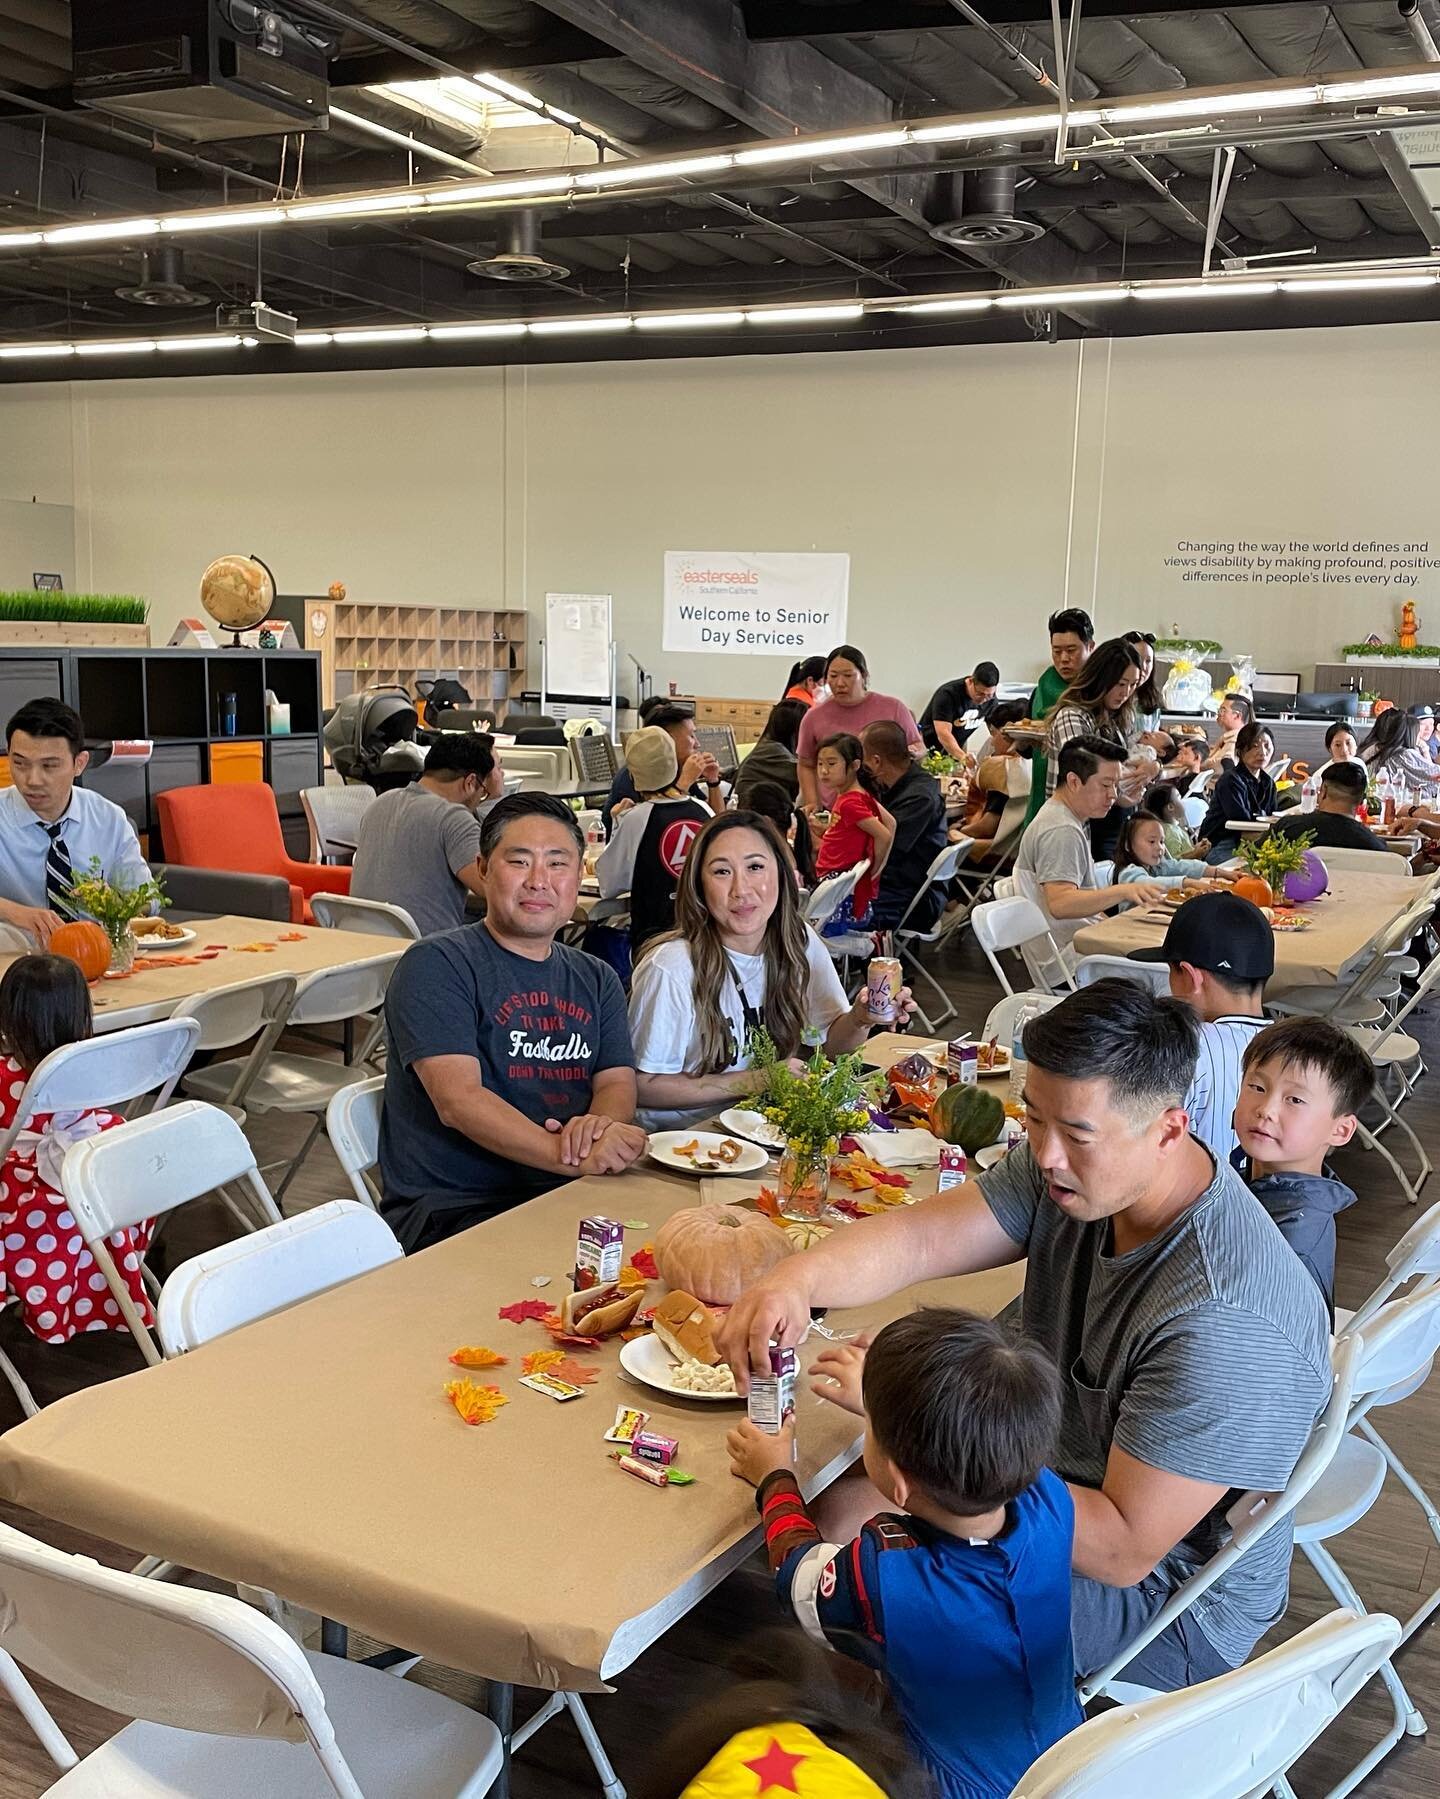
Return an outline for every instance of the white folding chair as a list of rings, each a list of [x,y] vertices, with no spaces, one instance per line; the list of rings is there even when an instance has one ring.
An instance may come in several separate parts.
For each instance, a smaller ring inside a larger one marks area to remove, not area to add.
[[[1351,1581],[1326,1544],[1367,1515],[1382,1489],[1389,1465],[1379,1446],[1356,1434],[1345,1434],[1328,1466],[1300,1501],[1295,1513],[1295,1543],[1336,1601],[1363,1616],[1365,1607]],[[1431,1364],[1440,1348],[1440,1288],[1430,1287],[1384,1305],[1357,1329],[1353,1322],[1339,1340],[1358,1339],[1362,1349],[1355,1364],[1346,1430],[1352,1432],[1378,1397]],[[1392,1720],[1382,1740],[1329,1792],[1328,1799],[1340,1799],[1354,1790],[1406,1735],[1423,1735],[1426,1725],[1386,1654],[1377,1669],[1391,1702]]]
[[[186,1079],[184,1091],[209,1101],[228,1096],[229,1102],[257,1115],[274,1112],[312,1115],[312,1125],[299,1151],[285,1166],[286,1171],[274,1195],[280,1202],[324,1126],[326,1109],[333,1095],[344,1087],[366,1077],[355,1064],[276,1050],[240,1084],[233,1084],[223,1065],[194,1071]],[[399,950],[301,977],[288,1019],[289,1026],[341,1023],[376,1013],[382,1005],[388,981],[403,952]],[[356,1064],[363,1064],[369,1042],[356,1055]],[[378,1020],[371,1041],[380,1028]]]
[[[852,868],[826,877],[820,881],[803,902],[803,913],[806,920],[817,933],[833,918],[843,901],[851,896],[868,864],[860,863]]]
[[[1154,1697],[1152,1690],[1122,1679],[1123,1673],[1136,1656],[1160,1635],[1281,1520],[1291,1515],[1330,1465],[1349,1426],[1349,1412],[1355,1375],[1364,1347],[1360,1332],[1345,1332],[1332,1345],[1332,1391],[1285,1486],[1279,1493],[1248,1492],[1235,1501],[1226,1513],[1231,1533],[1218,1551],[1177,1589],[1130,1643],[1121,1648],[1108,1663],[1080,1681],[1076,1690],[1083,1705],[1103,1693],[1123,1703]]]
[[[1075,988],[1081,989],[1105,978],[1122,978],[1150,988],[1159,996],[1164,997],[1170,994],[1168,966],[1163,963],[1134,962],[1125,957],[1106,954],[1095,954],[1079,958],[1074,967]]]
[[[1398,1641],[1398,1624],[1383,1614],[1359,1617],[1339,1609],[1260,1658],[1216,1679],[1107,1711],[1083,1724],[1038,1758],[1013,1790],[1010,1799],[1155,1799],[1155,1794],[1204,1795],[1204,1799],[1262,1799],[1273,1790],[1290,1791],[1283,1776],[1367,1682]]]
[[[385,1078],[378,1077],[343,1087],[330,1101],[326,1115],[326,1130],[331,1146],[359,1201],[377,1210],[381,1199],[380,1187],[369,1172],[378,1165],[378,1140]]]
[[[1114,859],[1104,859],[1096,862],[1094,866],[1096,888],[1112,885],[1114,881]]]
[[[271,1621],[235,1598],[134,1576],[49,1547],[0,1525],[0,1684],[14,1698],[63,1775],[47,1792],[68,1799],[347,1799],[403,1793],[407,1799],[483,1799],[503,1766],[503,1744],[494,1724],[466,1705],[358,1662],[304,1651]],[[77,1756],[20,1668],[133,1721],[82,1760]]]
[[[193,1019],[199,1030],[194,1052],[213,1052],[252,1042],[249,1055],[220,1065],[233,1075],[231,1093],[245,1085],[275,1045],[283,1031],[296,994],[297,976],[286,973],[263,976],[222,988],[213,989],[180,1002],[171,1017]],[[227,1096],[214,1102],[237,1115],[237,1122],[244,1123],[244,1112]]]
[[[1182,797],[1180,803],[1187,827],[1192,833],[1198,831],[1203,822],[1208,810],[1208,802],[1203,796],[1191,793]]]
[[[189,1259],[177,1266],[164,1283],[158,1304],[156,1329],[164,1355],[179,1356],[225,1333],[311,1297],[403,1256],[393,1232],[371,1206],[344,1199],[331,1201]]]
[[[1388,850],[1377,851],[1350,847],[1327,847],[1317,851],[1330,871],[1343,870],[1404,878],[1413,875],[1407,859]]]
[[[1009,1046],[1012,1041],[1016,1022],[1022,1009],[1029,1007],[1038,1013],[1046,1011],[1061,1003],[1064,996],[1032,989],[1014,993],[1008,993],[995,1004],[988,1015],[979,1042],[995,1041],[1002,1046]]]
[[[106,1239],[115,1232],[170,1211],[223,1185],[244,1187],[258,1214],[271,1224],[281,1217],[259,1172],[251,1146],[235,1120],[214,1106],[189,1100],[76,1143],[67,1150],[62,1168],[62,1190],[80,1233],[147,1363],[158,1364],[163,1358],[114,1264]]]
[[[313,786],[300,790],[300,797],[310,834],[310,861],[318,863],[347,863],[352,862],[363,817],[378,796],[367,784]]]
[[[398,904],[369,900],[347,895],[318,894],[312,896],[311,905],[317,923],[324,927],[410,941],[418,941],[422,934],[412,915]]]
[[[919,959],[918,946],[934,944],[947,934],[943,909],[935,925],[928,930],[909,927],[907,922],[934,888],[940,888],[942,896],[973,846],[974,839],[962,838],[945,846],[932,861],[923,882],[891,933],[895,951],[903,966],[908,965],[919,980],[923,980],[939,1000],[941,1009],[932,1020],[917,1004],[917,1014],[925,1031],[933,1031],[956,1014],[956,1007]]]
[[[1013,897],[986,902],[973,909],[970,921],[976,937],[1006,994],[1015,992],[997,954],[1003,950],[1023,951],[1025,945],[1044,944],[1055,967],[1067,970],[1065,979],[1071,986],[1066,960],[1039,907],[1033,900],[1018,894]],[[1034,964],[1027,956],[1026,964],[1033,977],[1035,971]]]

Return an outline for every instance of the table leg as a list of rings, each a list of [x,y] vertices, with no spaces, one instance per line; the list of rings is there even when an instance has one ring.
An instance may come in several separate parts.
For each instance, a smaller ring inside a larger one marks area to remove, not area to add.
[[[344,1659],[348,1657],[348,1627],[327,1617],[321,1619],[321,1643],[322,1653]]]
[[[503,1747],[503,1758],[500,1772],[490,1790],[489,1799],[510,1799],[511,1742],[513,1725],[514,1688],[511,1683],[490,1680],[486,1682],[485,1714],[495,1725],[500,1733]]]

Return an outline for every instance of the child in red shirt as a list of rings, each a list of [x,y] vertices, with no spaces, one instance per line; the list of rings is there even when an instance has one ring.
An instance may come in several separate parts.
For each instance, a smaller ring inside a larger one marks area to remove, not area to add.
[[[872,780],[863,764],[863,747],[858,737],[842,732],[825,739],[817,749],[816,770],[820,786],[835,793],[829,824],[820,842],[816,857],[816,870],[819,878],[847,870],[864,861],[869,864],[852,894],[823,929],[823,935],[836,935],[856,927],[864,928],[895,833],[895,821],[874,796]]]
[[[129,1329],[90,1250],[86,1248],[60,1186],[60,1168],[69,1144],[125,1122],[108,1110],[86,1109],[29,1115],[0,1169],[0,1304],[17,1303],[25,1326],[44,1342],[60,1344],[83,1332]],[[51,1051],[91,1036],[93,1023],[89,991],[77,964],[52,955],[27,954],[14,961],[0,980],[0,1131],[7,1130],[23,1107],[28,1078]],[[116,1268],[146,1325],[153,1324],[153,1310],[139,1270],[154,1224],[148,1220],[135,1228],[116,1231],[107,1241]]]

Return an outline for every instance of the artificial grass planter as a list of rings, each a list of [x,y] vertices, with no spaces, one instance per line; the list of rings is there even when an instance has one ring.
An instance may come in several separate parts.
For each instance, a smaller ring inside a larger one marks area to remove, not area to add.
[[[145,599],[131,595],[66,593],[54,591],[0,592],[0,623],[63,623],[93,625],[145,625],[148,608]]]

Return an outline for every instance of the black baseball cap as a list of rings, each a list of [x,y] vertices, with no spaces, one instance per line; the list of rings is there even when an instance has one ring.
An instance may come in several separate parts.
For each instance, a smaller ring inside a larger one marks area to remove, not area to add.
[[[1170,922],[1162,945],[1129,952],[1129,960],[1176,965],[1182,963],[1238,981],[1267,981],[1274,972],[1274,937],[1269,923],[1257,905],[1231,893],[1202,894],[1180,905]]]

